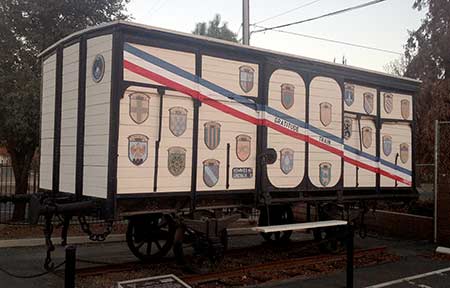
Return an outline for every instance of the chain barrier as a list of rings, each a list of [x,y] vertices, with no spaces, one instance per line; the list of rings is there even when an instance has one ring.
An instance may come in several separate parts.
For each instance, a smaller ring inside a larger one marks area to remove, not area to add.
[[[106,225],[104,232],[100,233],[95,233],[90,229],[90,225],[87,220],[85,216],[78,216],[78,218],[82,231],[88,235],[88,237],[91,241],[102,242],[107,238],[107,236],[111,234],[113,226],[114,221],[112,220],[107,220],[105,221]]]

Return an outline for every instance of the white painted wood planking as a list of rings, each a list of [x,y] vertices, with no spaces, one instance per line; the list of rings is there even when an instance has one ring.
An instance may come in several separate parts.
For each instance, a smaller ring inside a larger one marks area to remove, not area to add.
[[[336,220],[330,220],[328,221],[321,221],[292,224],[278,225],[259,227],[253,227],[252,230],[254,231],[266,233],[275,232],[287,231],[292,230],[302,230],[329,227],[347,225],[348,221]]]

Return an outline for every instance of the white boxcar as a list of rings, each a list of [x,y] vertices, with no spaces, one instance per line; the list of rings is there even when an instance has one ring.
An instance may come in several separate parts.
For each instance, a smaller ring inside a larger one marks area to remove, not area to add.
[[[42,97],[40,179],[40,190],[76,195],[77,199],[93,198],[103,202],[107,218],[136,213],[207,206],[226,207],[259,204],[261,199],[273,203],[318,200],[348,200],[400,198],[414,197],[414,97],[421,82],[372,71],[285,54],[242,45],[125,22],[113,22],[71,34],[42,52]],[[277,160],[271,164],[262,163],[269,148],[276,150]]]

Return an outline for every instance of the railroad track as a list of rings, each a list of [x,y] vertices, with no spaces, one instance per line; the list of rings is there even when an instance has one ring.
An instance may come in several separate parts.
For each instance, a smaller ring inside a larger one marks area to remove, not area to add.
[[[182,279],[189,284],[198,284],[215,281],[222,279],[236,277],[246,274],[266,271],[275,269],[280,270],[294,267],[303,266],[321,263],[330,263],[338,261],[343,261],[347,258],[345,254],[321,254],[323,255],[306,256],[268,262],[260,264],[246,266],[245,268],[234,269],[198,275],[188,275],[182,276]],[[113,273],[125,272],[150,267],[156,263],[143,263],[139,261],[128,262],[115,264],[108,264],[97,266],[81,268],[77,269],[76,273],[78,277],[86,277],[102,275]],[[380,254],[386,251],[386,246],[372,248],[355,250],[354,256],[355,260],[368,255]],[[225,257],[229,256],[238,255],[249,248],[242,248],[232,249],[227,252]],[[175,259],[171,258],[163,258],[157,262],[157,264],[170,264],[175,265]],[[81,262],[89,262],[91,261],[79,260]]]
[[[340,254],[332,255],[328,254],[326,255],[320,255],[304,257],[282,260],[254,265],[243,268],[241,268],[225,271],[218,272],[199,275],[191,275],[182,277],[182,280],[189,284],[201,284],[209,282],[218,281],[222,279],[232,278],[259,272],[278,270],[291,269],[294,267],[304,266],[316,264],[324,264],[347,260],[345,254]],[[354,259],[380,254],[386,252],[387,248],[386,246],[372,248],[355,250],[354,255]]]

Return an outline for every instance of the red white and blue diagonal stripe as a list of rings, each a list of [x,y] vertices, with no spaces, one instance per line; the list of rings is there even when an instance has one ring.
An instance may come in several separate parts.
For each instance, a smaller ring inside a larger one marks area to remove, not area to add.
[[[342,157],[344,161],[356,166],[392,179],[411,187],[411,171],[407,169],[371,155],[344,144],[343,139],[281,112],[267,106],[258,105],[246,98],[223,88],[135,47],[125,42],[124,47],[124,69],[165,86],[169,87],[192,97],[222,112],[256,125],[263,125],[296,139],[307,142],[324,150]],[[277,123],[274,118],[282,119],[298,126],[298,130],[289,129]],[[327,139],[326,143],[316,140],[320,137]]]

